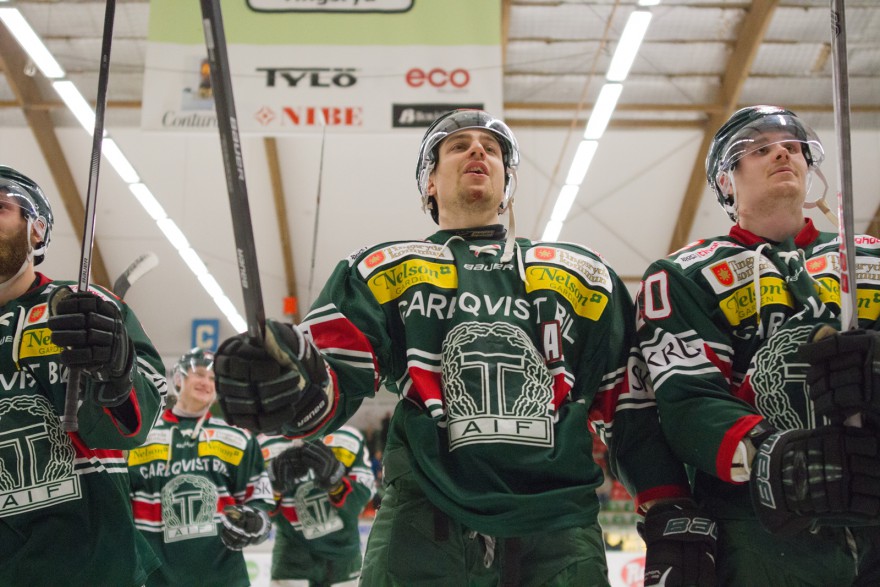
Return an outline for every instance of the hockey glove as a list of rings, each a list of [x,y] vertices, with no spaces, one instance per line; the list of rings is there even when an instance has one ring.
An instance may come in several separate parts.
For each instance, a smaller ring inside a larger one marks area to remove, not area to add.
[[[752,463],[750,486],[753,506],[762,525],[772,534],[789,535],[816,525],[880,525],[880,448],[877,437],[867,430],[845,426],[823,426],[812,430],[794,430],[773,433],[759,446]]]
[[[114,407],[120,405],[128,398],[132,388],[132,374],[135,356],[134,348],[125,328],[120,312],[114,304],[88,292],[72,292],[69,288],[63,287],[55,290],[50,296],[48,325],[53,343],[63,348],[60,355],[60,361],[69,368],[79,368],[93,379],[93,401],[103,407]]]
[[[222,516],[222,527],[220,535],[222,541],[227,548],[234,551],[241,551],[245,546],[259,544],[267,539],[271,526],[268,515],[263,511],[247,505],[231,505],[225,507]]]
[[[281,432],[295,436],[304,435],[316,429],[334,408],[332,384],[323,360],[318,351],[294,326],[267,319],[264,344],[255,343],[244,333],[223,341],[216,354],[214,368],[217,378],[217,392],[225,416],[230,423],[253,430],[269,433]]]
[[[282,494],[293,490],[296,486],[298,481],[307,475],[309,471],[309,466],[303,461],[303,446],[295,446],[285,450],[272,460],[270,466],[268,473],[274,489]]]
[[[332,492],[339,489],[346,472],[346,468],[336,457],[331,448],[319,440],[312,442],[305,442],[302,454],[303,462],[313,471],[315,478],[315,484],[322,489]]]
[[[647,547],[644,580],[645,587],[664,585],[714,587],[716,583],[715,560],[717,533],[717,524],[702,512],[691,499],[678,499],[656,504],[649,509],[643,523],[639,523],[637,528]]]
[[[839,424],[853,414],[862,413],[867,421],[876,427],[880,426],[880,332],[868,330],[856,330],[839,332],[828,326],[823,326],[811,334],[811,342],[801,345],[799,356],[810,364],[807,374],[809,393],[818,415],[827,417],[832,423]]]

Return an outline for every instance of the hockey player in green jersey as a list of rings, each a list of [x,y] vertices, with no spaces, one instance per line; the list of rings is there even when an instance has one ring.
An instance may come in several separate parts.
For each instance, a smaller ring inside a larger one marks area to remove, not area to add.
[[[880,358],[877,329],[880,312],[880,239],[856,236],[859,330],[813,340],[822,324],[840,328],[838,235],[819,231],[803,211],[813,176],[824,182],[819,167],[825,155],[817,135],[791,111],[773,106],[753,106],[738,111],[717,131],[706,160],[707,180],[734,224],[728,235],[696,241],[647,268],[638,297],[640,346],[652,376],[663,429],[674,452],[694,470],[694,497],[719,523],[717,567],[719,585],[877,585],[880,581],[880,456],[877,425],[880,412]],[[843,426],[845,418],[857,412],[864,414],[865,428]]]
[[[255,343],[242,335],[224,341],[217,353],[220,398],[227,416],[238,425],[312,439],[340,427],[382,384],[401,398],[392,417],[383,459],[386,492],[368,539],[361,585],[606,585],[608,581],[596,488],[603,482],[600,468],[592,459],[591,424],[609,444],[610,463],[641,509],[656,501],[689,496],[683,468],[671,455],[657,424],[652,390],[635,340],[634,309],[625,286],[597,253],[576,244],[514,239],[512,213],[508,232],[498,218],[510,208],[520,152],[512,132],[502,121],[480,110],[456,110],[439,117],[425,132],[418,157],[416,175],[422,201],[441,230],[423,241],[387,242],[361,250],[340,263],[299,328],[267,320],[265,341]],[[667,561],[683,543],[693,550],[694,567],[711,567],[712,523],[675,545],[660,544]],[[690,521],[695,512],[680,503],[674,517]],[[654,544],[676,540],[659,536]]]
[[[159,561],[135,528],[128,499],[128,480],[123,451],[142,444],[160,409],[165,391],[164,366],[133,312],[122,301],[103,288],[91,285],[88,292],[71,292],[71,282],[53,281],[34,269],[45,257],[53,226],[53,214],[47,197],[33,180],[8,166],[0,166],[0,368],[0,436],[0,586],[61,584],[73,587],[108,585],[128,587],[141,586]],[[78,431],[66,432],[61,428],[69,368],[81,369],[82,398],[77,411]]]
[[[273,587],[353,587],[357,585],[362,563],[360,535],[357,519],[375,493],[375,480],[363,434],[352,426],[344,426],[333,433],[313,441],[304,442],[280,436],[260,436],[260,442],[276,495],[277,506],[272,518],[277,531],[273,547],[271,576]]]
[[[250,585],[242,548],[265,541],[271,527],[267,513],[273,506],[271,488],[259,445],[254,435],[210,415],[209,408],[216,398],[213,368],[213,353],[195,347],[179,359],[171,374],[178,399],[171,408],[164,411],[143,445],[129,452],[128,463],[131,480],[131,505],[137,527],[161,559],[163,565],[150,576],[146,587],[189,585],[204,587],[234,587]]]

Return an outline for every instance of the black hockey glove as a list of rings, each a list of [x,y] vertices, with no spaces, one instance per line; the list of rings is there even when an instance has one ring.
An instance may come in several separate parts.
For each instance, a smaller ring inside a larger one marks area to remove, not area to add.
[[[263,511],[247,505],[231,505],[225,507],[222,516],[222,527],[220,535],[222,541],[227,548],[234,551],[241,551],[245,546],[259,544],[267,539],[271,526],[268,515]]]
[[[126,330],[120,312],[114,304],[88,292],[72,292],[69,288],[63,287],[52,292],[48,301],[49,311],[48,326],[53,344],[63,347],[59,360],[69,368],[79,368],[93,379],[93,399],[98,405],[109,408],[120,405],[128,398],[132,388],[132,374],[135,356],[134,348]]]
[[[216,353],[214,367],[217,378],[217,392],[225,417],[231,424],[266,433],[282,432],[289,435],[302,435],[313,431],[331,412],[334,406],[333,389],[324,361],[315,347],[292,325],[266,320],[265,344],[255,343],[244,333],[223,341]]]
[[[772,534],[789,535],[816,525],[880,525],[880,443],[874,434],[864,429],[838,425],[821,427],[811,430],[794,430],[773,433],[760,444],[753,460],[750,484],[753,506],[762,525]]]
[[[716,586],[715,560],[717,533],[717,524],[702,512],[691,499],[678,499],[656,504],[649,509],[643,522],[638,523],[637,528],[647,547],[645,563],[644,586],[648,587],[664,585],[712,587]]]
[[[833,423],[843,423],[846,418],[857,413],[863,414],[865,420],[876,428],[880,428],[880,332],[869,330],[856,330],[839,332],[828,326],[823,326],[812,333],[810,343],[802,344],[799,350],[799,356],[810,364],[807,374],[807,381],[810,397],[813,401],[817,415],[827,417]]]
[[[344,464],[337,459],[331,448],[322,441],[318,440],[313,442],[306,442],[302,451],[303,462],[313,471],[315,478],[315,484],[320,488],[331,492],[338,489],[346,472]]]
[[[291,491],[295,488],[298,480],[306,476],[309,471],[309,466],[303,461],[303,446],[295,446],[285,450],[272,460],[268,473],[274,489],[279,492],[284,493]]]

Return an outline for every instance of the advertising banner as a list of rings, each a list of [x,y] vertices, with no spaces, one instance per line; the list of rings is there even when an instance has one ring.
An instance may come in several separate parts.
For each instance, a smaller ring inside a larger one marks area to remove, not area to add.
[[[325,123],[329,131],[386,132],[401,128],[424,128],[440,113],[456,107],[479,107],[499,113],[502,109],[501,0],[221,0],[239,131],[243,134],[276,135],[320,130]],[[156,131],[217,132],[209,69],[198,2],[151,0],[142,110],[142,129]]]

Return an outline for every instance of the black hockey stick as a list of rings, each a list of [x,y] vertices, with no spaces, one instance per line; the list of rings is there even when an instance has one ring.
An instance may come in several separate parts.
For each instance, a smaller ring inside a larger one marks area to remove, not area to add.
[[[78,287],[79,292],[88,292],[94,238],[97,192],[104,127],[110,58],[115,10],[115,0],[107,0],[106,3],[95,115],[95,122],[87,193]],[[64,431],[78,431],[77,409],[80,397],[80,389],[81,369],[71,367],[68,374],[64,413],[61,418],[61,426]]]
[[[832,66],[835,123],[839,150],[838,167],[840,178],[840,190],[838,194],[838,218],[840,281],[840,313],[841,329],[845,331],[857,328],[858,314],[857,285],[855,271],[854,215],[853,204],[850,128],[850,117],[844,0],[831,0]],[[857,427],[862,426],[862,416],[858,413],[846,418],[845,424]]]
[[[158,258],[152,251],[138,256],[113,283],[112,290],[120,299],[124,299],[124,296],[132,285],[145,274],[157,266],[159,262]]]
[[[210,69],[210,76],[217,118],[231,212],[239,274],[245,308],[248,335],[252,339],[262,343],[265,320],[265,315],[260,284],[255,245],[247,192],[242,155],[230,76],[225,36],[219,0],[200,0],[204,31]]]

